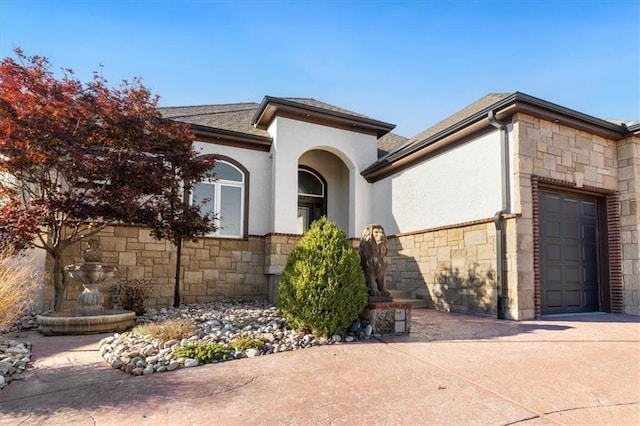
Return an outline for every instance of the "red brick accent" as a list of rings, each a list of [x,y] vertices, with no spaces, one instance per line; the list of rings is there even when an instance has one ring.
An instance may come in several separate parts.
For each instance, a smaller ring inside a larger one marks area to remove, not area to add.
[[[583,187],[578,187],[575,183],[546,177],[538,176],[532,176],[532,182],[534,179],[540,184],[545,185],[550,187],[554,187],[558,189],[562,188],[566,188],[571,189],[575,192],[590,194],[598,196],[604,196],[617,194],[617,191],[608,189],[595,187],[587,185],[581,186]]]
[[[541,318],[541,287],[540,264],[539,224],[539,204],[538,181],[538,177],[534,176],[532,178],[532,204],[533,240],[534,241],[533,254],[534,282],[534,306],[535,318]]]
[[[425,229],[404,233],[400,233],[393,235],[396,237],[401,237],[421,234],[433,232],[437,231],[464,227],[481,224],[489,223],[493,222],[493,218],[485,218],[487,219],[482,219],[455,224]]]
[[[620,226],[620,205],[618,195],[614,194],[606,197],[607,214],[607,218],[609,253],[610,277],[609,275],[611,295],[611,309],[613,313],[624,313],[622,265],[622,248]]]

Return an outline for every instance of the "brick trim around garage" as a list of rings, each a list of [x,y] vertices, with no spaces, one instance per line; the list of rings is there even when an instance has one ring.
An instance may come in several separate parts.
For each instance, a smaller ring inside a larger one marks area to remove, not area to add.
[[[541,317],[542,305],[540,260],[540,238],[539,195],[540,189],[553,189],[570,194],[586,194],[595,196],[604,201],[606,208],[605,226],[607,235],[604,242],[608,256],[608,283],[611,301],[610,311],[614,313],[622,313],[624,309],[622,291],[623,287],[622,272],[622,252],[620,228],[620,210],[618,193],[615,191],[588,186],[578,188],[574,183],[560,180],[547,178],[533,175],[531,179],[532,197],[533,237],[534,247],[533,251],[534,283],[534,306],[536,319]]]

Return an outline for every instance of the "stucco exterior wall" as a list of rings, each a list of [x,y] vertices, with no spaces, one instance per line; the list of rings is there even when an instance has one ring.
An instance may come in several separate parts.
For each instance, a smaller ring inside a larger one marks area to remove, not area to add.
[[[258,151],[223,145],[216,145],[204,142],[196,142],[195,148],[201,155],[212,154],[223,155],[231,158],[240,163],[248,170],[250,175],[249,184],[248,229],[248,234],[253,235],[263,235],[270,232],[271,227],[269,212],[271,208],[271,175],[272,171],[271,166],[271,159],[268,152]]]
[[[402,233],[493,217],[496,212],[501,209],[501,190],[500,136],[497,130],[489,133],[430,158],[399,173],[374,183],[374,201],[376,218],[385,228],[389,234]]]

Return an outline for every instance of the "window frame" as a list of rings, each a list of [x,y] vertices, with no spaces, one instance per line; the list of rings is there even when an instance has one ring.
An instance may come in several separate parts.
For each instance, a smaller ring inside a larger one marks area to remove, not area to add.
[[[298,178],[300,172],[308,173],[310,174],[321,183],[323,195],[310,194],[297,192],[297,207],[299,208],[301,204],[314,205],[314,210],[309,224],[309,228],[313,222],[321,217],[315,213],[315,209],[320,208],[324,216],[328,215],[327,201],[328,197],[328,187],[326,179],[317,170],[305,165],[298,165]],[[305,228],[301,231],[306,232]]]
[[[235,181],[223,179],[216,177],[212,178],[208,177],[198,182],[194,183],[189,195],[189,203],[193,204],[194,189],[196,185],[203,184],[214,186],[214,197],[213,204],[217,208],[213,211],[219,215],[221,206],[222,187],[233,187],[241,189],[240,202],[240,235],[220,235],[220,217],[216,218],[215,222],[218,229],[214,232],[206,234],[206,237],[241,239],[246,239],[248,235],[249,177],[249,171],[239,162],[229,157],[221,155],[215,155],[215,160],[213,168],[214,175],[217,164],[224,163],[236,169],[242,176],[242,181]]]

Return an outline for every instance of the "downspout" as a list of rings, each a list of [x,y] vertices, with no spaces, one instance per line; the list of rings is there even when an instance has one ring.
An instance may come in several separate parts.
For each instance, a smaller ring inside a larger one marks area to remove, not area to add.
[[[496,284],[497,288],[497,319],[505,319],[504,307],[504,302],[507,297],[507,285],[506,264],[505,260],[506,256],[506,222],[503,215],[510,213],[510,158],[508,142],[508,131],[505,123],[498,120],[495,115],[495,111],[492,110],[488,112],[488,119],[491,125],[500,130],[501,172],[502,206],[500,211],[496,212],[493,218],[496,229],[496,257],[497,262],[496,266],[497,270]]]

